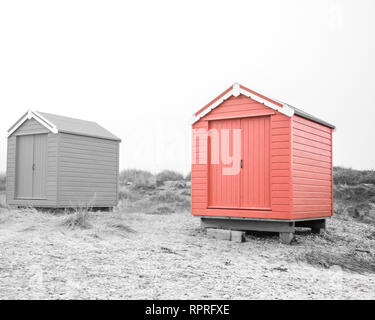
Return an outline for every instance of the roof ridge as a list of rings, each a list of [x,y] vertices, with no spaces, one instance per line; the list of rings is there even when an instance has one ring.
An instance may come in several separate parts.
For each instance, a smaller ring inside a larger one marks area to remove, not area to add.
[[[46,112],[42,112],[29,110],[8,130],[7,136],[9,137],[16,130],[26,121],[33,118],[53,133],[56,134],[59,132],[63,132],[68,133],[98,138],[119,141],[121,141],[121,139],[95,121],[87,120],[80,119]]]
[[[194,114],[192,120],[192,124],[198,121],[212,111],[212,110],[220,105],[226,100],[233,96],[237,97],[240,93],[258,102],[263,104],[268,107],[286,115],[290,117],[294,114],[298,115],[305,118],[329,127],[335,130],[335,126],[304,111],[287,103],[285,103],[277,99],[271,98],[247,88],[240,84],[234,83],[233,85],[223,92],[217,97]]]
[[[52,113],[41,111],[35,111],[38,113],[43,114],[50,115],[58,117],[65,118],[69,119],[82,121],[95,123],[99,125],[97,122],[90,120],[80,119],[82,118],[71,117],[63,115]]]

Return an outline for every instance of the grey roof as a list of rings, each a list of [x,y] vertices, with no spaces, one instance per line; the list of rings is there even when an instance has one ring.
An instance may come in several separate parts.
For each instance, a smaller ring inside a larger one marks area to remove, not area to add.
[[[116,136],[95,122],[57,115],[38,111],[38,113],[49,121],[56,126],[58,131],[68,133],[74,134],[94,137],[107,139],[112,140],[121,141],[121,139]]]
[[[335,129],[335,126],[329,123],[314,116],[298,108],[292,106],[279,100],[273,99],[274,100],[282,104],[286,105],[294,110],[294,113],[297,115],[310,120],[321,124],[330,128]]]
[[[295,110],[295,114],[308,119],[326,126],[331,128],[334,129],[335,129],[335,126],[327,122],[316,117],[305,112],[304,111],[292,106],[289,106]]]

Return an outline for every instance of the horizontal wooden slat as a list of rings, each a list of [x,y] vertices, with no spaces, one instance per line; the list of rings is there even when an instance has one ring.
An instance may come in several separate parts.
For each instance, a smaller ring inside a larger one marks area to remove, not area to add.
[[[330,211],[331,209],[331,205],[318,205],[315,204],[311,205],[294,205],[293,207],[293,211],[296,212],[313,212]]]
[[[274,169],[270,172],[272,173],[272,177],[289,177],[290,175],[290,170],[284,169]]]
[[[289,120],[284,120],[280,121],[273,121],[272,123],[272,127],[275,128],[289,128],[290,122]]]
[[[293,156],[301,157],[307,159],[311,159],[313,160],[325,162],[329,164],[330,162],[331,164],[331,158],[326,156],[314,154],[307,151],[303,151],[295,149],[293,149]]]
[[[315,191],[311,191],[310,189],[307,191],[293,191],[293,197],[296,198],[312,198],[327,199],[331,199],[331,192],[329,191],[325,192]]]
[[[272,206],[273,207],[275,205],[289,205],[290,203],[290,198],[288,197],[284,197],[278,198],[280,197],[275,197],[273,196],[271,200]]]
[[[324,156],[330,158],[331,154],[331,152],[326,150],[320,149],[310,145],[311,146],[302,144],[294,141],[293,144],[293,150],[298,150],[311,153],[312,154],[314,154]]]
[[[296,137],[302,137],[309,140],[318,142],[323,144],[330,145],[330,139],[328,138],[322,137],[318,135],[314,134],[310,132],[295,128],[293,128],[293,136]]]
[[[323,125],[302,117],[296,115],[292,117],[294,122],[299,123],[310,128],[313,128],[322,132],[330,133],[332,129]]]
[[[274,135],[272,138],[272,141],[275,142],[289,142],[290,138],[289,134],[282,134],[278,135]]]
[[[330,205],[331,203],[331,199],[323,198],[294,198],[294,202],[293,200],[294,205]]]
[[[290,144],[289,142],[272,142],[271,145],[272,149],[284,149],[289,150]]]
[[[272,128],[271,130],[272,136],[284,135],[288,134],[289,135],[290,133],[290,129],[288,128]]]
[[[82,144],[88,146],[98,146],[103,147],[108,146],[115,146],[120,142],[112,140],[93,137],[64,133],[60,133],[60,142],[64,142],[67,141],[71,142],[75,144]]]
[[[332,182],[324,180],[319,180],[308,178],[293,177],[292,180],[293,184],[309,185],[322,186],[330,186]]]
[[[312,173],[318,173],[331,175],[332,171],[331,169],[327,167],[328,168],[319,167],[310,165],[295,163],[293,163],[293,169],[295,170],[308,171]]]
[[[330,133],[328,132],[323,132],[319,130],[312,128],[307,127],[299,123],[295,122],[294,121],[292,126],[294,131],[296,129],[303,131],[325,138],[330,139]]]
[[[271,189],[274,191],[280,190],[281,191],[285,191],[290,189],[290,185],[289,181],[286,183],[272,183]]]
[[[331,193],[331,188],[330,184],[328,185],[323,186],[318,184],[319,185],[305,184],[298,184],[294,182],[293,185],[293,194],[298,194],[298,191],[303,191],[318,192]]]
[[[313,167],[317,167],[331,170],[331,163],[326,161],[316,160],[309,158],[297,156],[294,152],[293,157],[293,162],[294,164],[298,164],[307,165]]]
[[[204,189],[193,188],[191,191],[191,195],[194,196],[202,196],[206,197],[207,195],[207,191],[204,187]]]
[[[285,148],[283,149],[272,149],[271,153],[272,157],[277,156],[289,156],[290,152],[289,153],[289,149]]]
[[[192,177],[197,178],[206,178],[207,176],[207,171],[193,171],[191,174]]]
[[[274,170],[286,169],[289,170],[290,168],[290,163],[286,162],[283,163],[277,162],[271,164],[271,169]]]
[[[326,181],[330,181],[331,179],[331,178],[330,174],[322,174],[313,172],[297,170],[298,169],[294,169],[292,172],[292,176],[295,177],[303,178],[307,178],[322,181],[320,180]]]

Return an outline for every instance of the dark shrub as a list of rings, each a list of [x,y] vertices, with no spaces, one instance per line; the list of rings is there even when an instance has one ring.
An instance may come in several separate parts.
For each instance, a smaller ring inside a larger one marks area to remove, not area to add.
[[[120,185],[130,185],[135,188],[154,188],[156,185],[156,180],[154,175],[150,172],[142,170],[132,169],[127,169],[120,172],[119,181]]]
[[[156,175],[156,181],[158,185],[160,185],[164,183],[166,181],[171,181],[184,180],[184,179],[183,175],[177,172],[169,170],[164,170]]]
[[[333,180],[335,185],[340,184],[355,185],[363,183],[370,184],[375,184],[375,171],[373,170],[357,170],[349,168],[338,167],[334,167],[333,170]]]

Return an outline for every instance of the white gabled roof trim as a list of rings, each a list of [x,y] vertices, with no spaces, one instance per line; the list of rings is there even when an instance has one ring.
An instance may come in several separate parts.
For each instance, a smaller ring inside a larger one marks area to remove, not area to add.
[[[279,112],[290,117],[294,114],[294,109],[285,104],[282,103],[282,107],[263,98],[245,89],[241,88],[238,83],[234,83],[231,90],[221,98],[216,101],[210,105],[204,110],[196,116],[193,116],[192,123],[193,124],[206,115],[221,104],[226,100],[232,96],[236,97],[242,94],[256,101],[265,105],[266,106],[278,111]]]
[[[8,137],[14,133],[24,122],[33,118],[46,128],[52,132],[52,133],[57,134],[58,130],[56,126],[44,117],[37,112],[35,111],[29,110],[24,116],[9,129],[7,133],[7,137]]]

